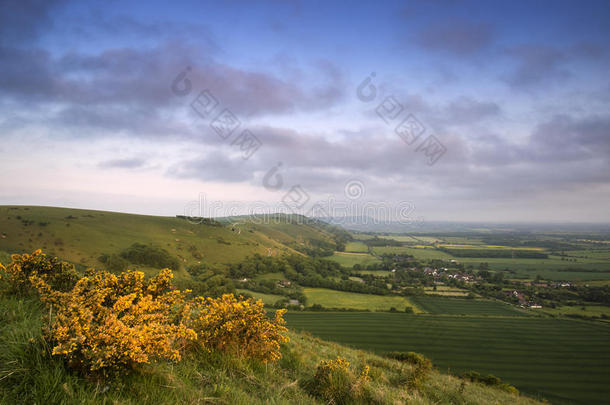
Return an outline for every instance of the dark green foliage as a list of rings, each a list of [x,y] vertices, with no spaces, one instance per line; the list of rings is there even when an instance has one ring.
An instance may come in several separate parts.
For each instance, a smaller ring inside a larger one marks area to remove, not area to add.
[[[199,295],[217,297],[227,293],[235,293],[235,287],[233,282],[226,272],[227,271],[214,266],[209,266],[204,263],[199,264],[187,267],[187,271],[192,277],[194,281],[175,281],[176,285],[185,288],[192,290],[195,295]]]
[[[109,254],[103,254],[97,259],[103,263],[108,271],[117,273],[125,270],[129,267],[129,263],[126,259],[116,254],[107,255]]]
[[[476,383],[480,383],[489,386],[495,387],[514,394],[518,394],[519,392],[515,387],[508,384],[502,382],[500,378],[490,374],[486,376],[481,375],[479,372],[474,371],[470,371],[462,374],[460,378]]]
[[[178,259],[174,257],[166,250],[162,248],[150,245],[147,245],[139,243],[135,243],[120,253],[120,256],[132,263],[158,268],[169,268],[174,270],[178,270],[180,266]]]
[[[392,358],[409,364],[412,366],[410,373],[407,376],[405,381],[409,390],[419,390],[428,379],[433,368],[432,362],[422,354],[411,352],[391,352],[386,354],[386,357]]]

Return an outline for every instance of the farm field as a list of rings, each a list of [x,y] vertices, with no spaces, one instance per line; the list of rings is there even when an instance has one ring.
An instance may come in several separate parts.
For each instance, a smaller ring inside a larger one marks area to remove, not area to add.
[[[345,250],[346,252],[359,253],[367,253],[368,251],[368,246],[366,245],[362,242],[348,242],[346,245]]]
[[[415,237],[407,235],[378,235],[379,239],[384,239],[395,240],[399,242],[405,242],[416,243],[419,241]]]
[[[393,274],[389,271],[383,270],[359,270],[354,272],[361,275],[367,275],[365,274],[373,275],[381,277],[390,276],[388,275]]]
[[[488,245],[480,244],[482,245],[462,244],[439,244],[438,246],[446,248],[455,249],[459,249],[468,250],[472,249],[481,250],[513,250],[536,251],[544,251],[544,249],[537,247],[521,247],[517,248],[509,246],[495,245]]]
[[[413,303],[423,311],[432,314],[463,315],[524,316],[522,315],[529,315],[524,311],[519,310],[507,304],[498,301],[471,299],[444,297],[438,296],[419,296],[410,298]]]
[[[359,233],[353,233],[352,236],[354,240],[359,240],[359,241],[363,240],[367,240],[375,238],[374,237],[374,235],[365,234]]]
[[[356,253],[336,252],[331,256],[326,258],[326,259],[335,261],[341,265],[345,267],[351,268],[355,264],[359,264],[363,266],[367,266],[373,264],[380,263],[380,260],[373,256],[367,253]]]
[[[539,273],[544,279],[555,280],[583,280],[610,279],[610,262],[597,259],[580,260],[577,262],[570,262],[562,261],[556,257],[552,256],[548,259],[508,258],[456,258],[457,261],[466,265],[470,264],[477,268],[481,262],[488,263],[490,270],[500,270],[509,269],[517,272],[510,277],[512,278],[535,278]]]
[[[271,294],[267,294],[253,291],[246,289],[235,289],[239,293],[247,294],[258,300],[258,298],[262,300],[265,305],[271,305],[275,304],[279,300],[287,298],[280,295]]]
[[[384,296],[369,294],[364,294],[340,291],[321,288],[309,288],[307,287],[302,289],[307,299],[307,305],[318,304],[328,308],[343,308],[374,311],[379,310],[388,310],[393,307],[400,311],[404,311],[407,306],[411,306],[416,313],[420,311],[407,297],[391,296]]]
[[[408,252],[413,249],[412,248],[404,246],[375,246],[371,248],[373,252],[374,253],[378,255],[389,254],[412,254]]]
[[[413,256],[417,259],[422,260],[430,260],[435,259],[448,260],[455,259],[454,257],[444,252],[435,249],[431,247],[423,247],[419,248],[409,247],[405,247],[401,253],[408,254]],[[393,251],[389,253],[394,253]]]
[[[424,287],[425,294],[435,296],[445,296],[464,297],[468,295],[469,291],[467,290],[454,287],[440,285],[436,287],[435,291],[433,287]]]
[[[610,307],[598,305],[591,305],[583,306],[577,305],[579,306],[562,306],[554,308],[547,308],[549,307],[541,308],[543,312],[555,315],[568,315],[572,314],[575,315],[590,316],[588,317],[594,316],[598,317],[604,315],[610,317]]]
[[[381,353],[391,351],[414,351],[422,353],[431,358],[439,370],[457,374],[471,370],[498,376],[523,391],[532,395],[542,395],[553,403],[605,404],[610,395],[610,352],[607,345],[610,340],[610,325],[561,319],[530,317],[466,317],[380,313],[301,313],[289,312],[286,317],[290,328],[309,331],[318,337]]]
[[[571,250],[565,251],[566,255],[574,257],[581,257],[597,259],[601,259],[610,260],[610,250],[596,250],[590,249],[592,250]]]

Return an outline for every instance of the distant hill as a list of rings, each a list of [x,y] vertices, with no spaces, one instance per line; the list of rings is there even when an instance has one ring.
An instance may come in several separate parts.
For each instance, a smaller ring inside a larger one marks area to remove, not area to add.
[[[165,249],[181,263],[181,268],[176,270],[177,276],[185,276],[184,267],[202,262],[209,264],[225,264],[239,262],[246,257],[257,253],[263,256],[302,252],[306,253],[320,249],[335,250],[341,231],[324,223],[303,217],[279,215],[272,221],[256,221],[249,217],[223,218],[218,221],[193,219],[182,217],[163,217],[66,208],[27,206],[0,206],[0,251],[14,252],[30,252],[41,247],[46,252],[85,267],[102,265],[99,259],[102,255],[118,254],[136,242]]]

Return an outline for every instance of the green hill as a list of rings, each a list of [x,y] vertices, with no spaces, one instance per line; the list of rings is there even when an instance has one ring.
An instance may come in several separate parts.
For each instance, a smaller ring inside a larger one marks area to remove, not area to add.
[[[181,263],[180,269],[175,269],[177,277],[188,277],[184,267],[202,262],[208,264],[225,264],[243,261],[246,257],[257,253],[264,256],[300,252],[307,253],[311,250],[324,248],[334,250],[337,242],[337,229],[320,222],[287,215],[276,215],[273,221],[260,224],[248,217],[226,218],[219,222],[209,220],[199,223],[182,218],[153,216],[64,208],[25,206],[0,206],[0,250],[11,253],[32,251],[39,248],[50,254],[83,266],[103,267],[99,259],[103,255],[119,254],[136,242],[164,249]]]

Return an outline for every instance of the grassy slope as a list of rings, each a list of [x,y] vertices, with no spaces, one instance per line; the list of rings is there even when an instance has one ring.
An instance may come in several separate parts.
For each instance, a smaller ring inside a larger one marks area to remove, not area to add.
[[[283,347],[283,359],[277,364],[267,366],[238,360],[217,354],[196,353],[187,356],[178,364],[161,363],[145,367],[140,372],[113,381],[100,383],[82,378],[68,371],[59,360],[50,357],[49,348],[41,338],[43,309],[33,300],[20,300],[10,297],[0,297],[0,404],[28,403],[47,404],[177,404],[319,404],[324,403],[309,396],[301,386],[301,382],[312,376],[319,361],[334,358],[339,355],[347,359],[357,370],[365,364],[371,365],[372,391],[377,404],[424,404],[443,403],[466,404],[538,404],[525,396],[517,397],[499,390],[469,383],[460,388],[461,381],[453,377],[435,372],[419,393],[408,392],[398,379],[410,373],[410,367],[366,352],[323,341],[305,334],[290,332],[291,342]]]
[[[196,264],[199,260],[192,255],[192,248],[202,255],[204,262],[221,264],[241,261],[247,256],[256,253],[267,255],[270,248],[274,255],[295,251],[283,243],[306,243],[310,239],[331,240],[331,234],[314,225],[302,225],[281,223],[256,225],[252,224],[238,225],[241,231],[232,230],[231,225],[217,226],[192,224],[185,220],[172,217],[161,217],[86,210],[46,207],[22,207],[0,206],[0,250],[11,252],[28,252],[41,248],[47,253],[56,255],[70,261],[88,266],[101,266],[97,259],[103,253],[118,253],[135,242],[157,245],[167,250],[185,265]],[[25,226],[22,220],[32,220],[33,224]],[[76,219],[67,219],[70,215]]]

